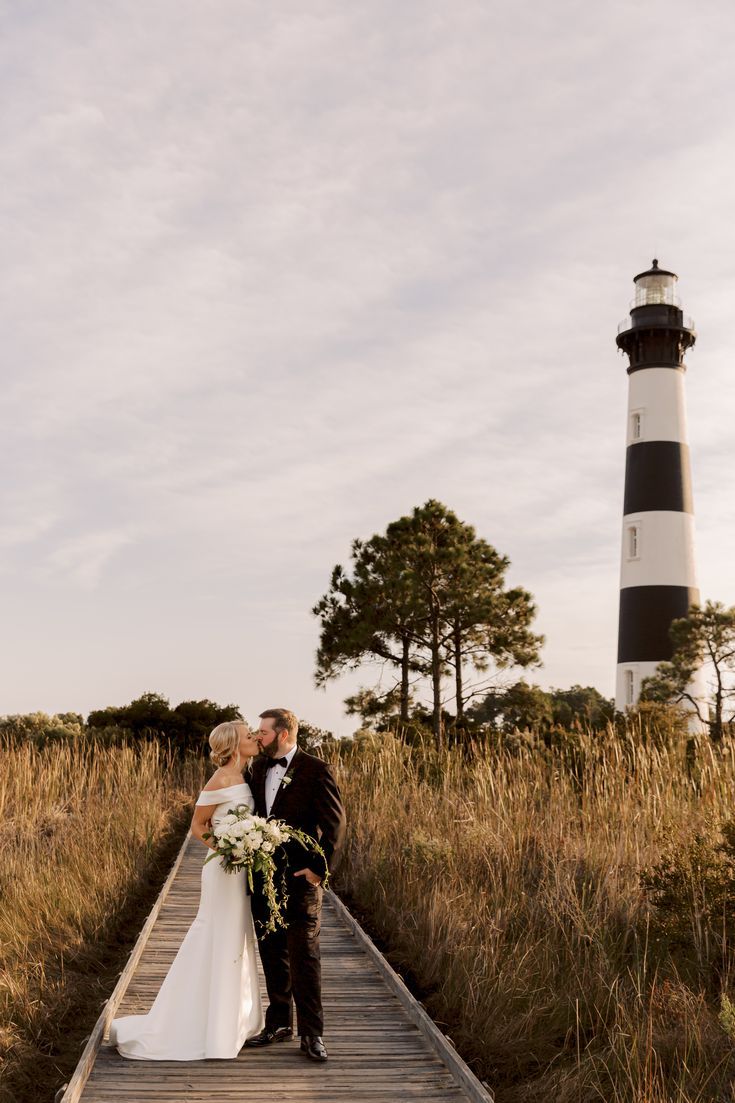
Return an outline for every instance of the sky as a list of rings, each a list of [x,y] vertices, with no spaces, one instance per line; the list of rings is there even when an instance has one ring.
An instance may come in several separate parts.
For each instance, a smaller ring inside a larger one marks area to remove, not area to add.
[[[440,499],[512,561],[507,580],[535,595],[544,666],[527,676],[542,686],[593,685],[609,696],[614,690],[627,379],[614,337],[633,293],[632,278],[655,257],[678,273],[684,308],[695,317],[699,339],[688,357],[687,389],[701,596],[734,605],[735,415],[735,8],[726,0],[593,4],[345,0],[155,0],[151,3],[30,0],[0,5],[0,215],[4,253],[0,278],[0,713],[87,711],[128,701],[144,692],[238,704],[248,719],[277,704],[341,735],[355,729],[342,698],[376,676],[368,670],[317,690],[312,680],[319,625],[310,612],[356,537],[366,538],[430,498]]]

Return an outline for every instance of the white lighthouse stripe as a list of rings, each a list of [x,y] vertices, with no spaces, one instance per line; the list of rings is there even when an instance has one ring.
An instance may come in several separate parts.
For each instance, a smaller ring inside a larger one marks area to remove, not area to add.
[[[627,444],[645,441],[663,440],[681,442],[687,442],[687,429],[684,390],[684,372],[673,368],[647,368],[633,372],[629,377]]]
[[[637,703],[643,679],[653,675],[658,665],[656,662],[638,662],[634,663],[622,663],[617,666],[615,701],[616,710],[623,712],[627,708]]]
[[[621,588],[652,585],[697,588],[695,554],[694,517],[688,513],[669,511],[650,511],[628,515],[623,519],[623,530],[620,583]]]
[[[616,678],[615,707],[617,711],[623,712],[637,703],[643,680],[653,675],[658,667],[657,662],[639,662],[635,663],[622,663],[617,666]],[[693,698],[698,701],[703,718],[707,717],[708,688],[703,668],[699,667],[688,687],[688,689]],[[689,727],[694,731],[700,727],[697,717],[693,717]]]

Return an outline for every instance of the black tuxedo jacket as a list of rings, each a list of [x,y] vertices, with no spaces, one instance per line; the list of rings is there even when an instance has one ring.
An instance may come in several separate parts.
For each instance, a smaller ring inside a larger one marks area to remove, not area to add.
[[[345,816],[339,789],[330,768],[326,762],[297,748],[274,800],[270,813],[271,818],[283,820],[289,825],[305,832],[320,843],[326,859],[326,866],[320,855],[306,852],[299,843],[292,841],[285,846],[290,873],[307,867],[322,879],[326,871],[333,869],[344,838]],[[252,774],[249,783],[253,793],[256,814],[266,817],[265,788],[268,761],[265,755],[260,755],[253,764]]]

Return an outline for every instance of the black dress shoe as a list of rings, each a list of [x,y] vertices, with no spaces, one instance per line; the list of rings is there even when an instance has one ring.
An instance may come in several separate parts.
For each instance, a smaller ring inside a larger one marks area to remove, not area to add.
[[[269,1045],[275,1042],[281,1042],[293,1036],[293,1030],[289,1027],[267,1028],[266,1026],[261,1032],[246,1040],[245,1045],[249,1047],[260,1047]]]
[[[303,1035],[301,1038],[301,1050],[310,1058],[317,1061],[323,1062],[328,1060],[328,1055],[321,1036]]]

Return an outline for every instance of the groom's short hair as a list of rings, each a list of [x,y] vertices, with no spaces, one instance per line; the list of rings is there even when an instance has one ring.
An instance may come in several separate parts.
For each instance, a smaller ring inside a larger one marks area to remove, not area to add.
[[[274,718],[274,731],[279,734],[288,731],[290,738],[296,738],[299,726],[297,717],[294,713],[287,709],[275,708],[266,710],[259,715],[260,719]]]

